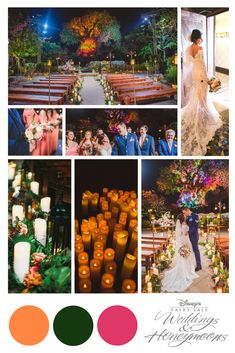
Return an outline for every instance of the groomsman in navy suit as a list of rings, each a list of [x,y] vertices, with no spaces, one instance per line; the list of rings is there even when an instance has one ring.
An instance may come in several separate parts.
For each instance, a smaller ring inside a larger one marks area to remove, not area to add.
[[[29,155],[29,146],[26,140],[24,135],[25,131],[25,127],[23,123],[20,115],[17,109],[9,109],[8,112],[8,154],[11,155]]]
[[[125,124],[126,123],[120,123],[117,128],[118,129],[118,133],[119,135],[114,136],[114,144],[112,152],[112,155],[141,155],[141,152],[136,134],[127,132],[127,128]]]
[[[168,156],[176,156],[177,154],[177,147],[178,149],[177,143],[174,139],[175,135],[175,131],[171,129],[170,129],[165,132],[165,139],[161,140],[159,140],[158,147],[158,153],[159,155]]]
[[[140,132],[139,143],[141,151],[141,154],[145,156],[151,156],[155,155],[155,145],[154,138],[148,134],[147,135],[148,127],[147,125],[144,125],[140,127]]]

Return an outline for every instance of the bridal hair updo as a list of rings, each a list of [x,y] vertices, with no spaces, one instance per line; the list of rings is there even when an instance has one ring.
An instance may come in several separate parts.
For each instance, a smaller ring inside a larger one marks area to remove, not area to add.
[[[200,30],[196,29],[194,29],[191,34],[190,40],[192,40],[190,41],[196,44],[197,40],[202,38],[202,32],[201,34]]]
[[[183,213],[181,213],[177,216],[177,220],[179,220],[181,224],[185,221],[185,217]]]

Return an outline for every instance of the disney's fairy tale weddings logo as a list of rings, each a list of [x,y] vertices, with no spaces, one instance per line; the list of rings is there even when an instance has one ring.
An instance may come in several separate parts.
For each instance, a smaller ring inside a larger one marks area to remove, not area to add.
[[[176,305],[169,307],[168,311],[161,310],[156,313],[154,317],[154,327],[153,331],[145,336],[149,344],[163,342],[173,348],[180,347],[183,345],[189,345],[196,344],[203,341],[209,343],[215,343],[227,341],[228,335],[224,332],[219,331],[219,327],[220,318],[217,317],[210,314],[209,306],[203,306],[202,302],[178,299]]]

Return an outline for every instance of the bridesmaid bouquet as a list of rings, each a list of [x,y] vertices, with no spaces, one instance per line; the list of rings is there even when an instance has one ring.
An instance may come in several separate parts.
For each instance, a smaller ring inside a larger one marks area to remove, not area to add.
[[[210,92],[214,92],[214,93],[218,91],[221,87],[221,81],[217,78],[214,76],[209,80],[208,79],[209,90]]]
[[[185,258],[189,256],[191,252],[191,250],[186,245],[182,245],[179,249],[179,251],[178,251],[180,255],[181,256]]]
[[[43,136],[43,127],[39,124],[32,123],[25,131],[25,136],[28,142],[31,143],[29,142],[40,140]]]

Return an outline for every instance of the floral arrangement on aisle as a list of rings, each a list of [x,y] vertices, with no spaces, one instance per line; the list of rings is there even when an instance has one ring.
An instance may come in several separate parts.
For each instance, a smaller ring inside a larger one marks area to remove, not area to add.
[[[107,78],[102,77],[100,80],[100,84],[103,88],[104,90],[105,100],[105,104],[110,105],[116,105],[117,103],[114,99],[114,92],[106,79]]]
[[[54,230],[58,224],[53,216],[50,207],[51,197],[41,197],[39,194],[39,183],[34,180],[34,175],[31,171],[25,174],[23,170],[18,168],[16,163],[10,162],[8,168],[9,194],[9,233],[8,242],[9,266],[8,273],[10,293],[67,293],[71,292],[71,260],[70,251],[66,246],[57,247],[57,240],[54,236]]]
[[[70,100],[71,104],[73,104],[80,105],[82,102],[82,98],[80,94],[80,90],[81,90],[83,83],[83,79],[79,77],[78,78],[72,91],[72,94]]]

